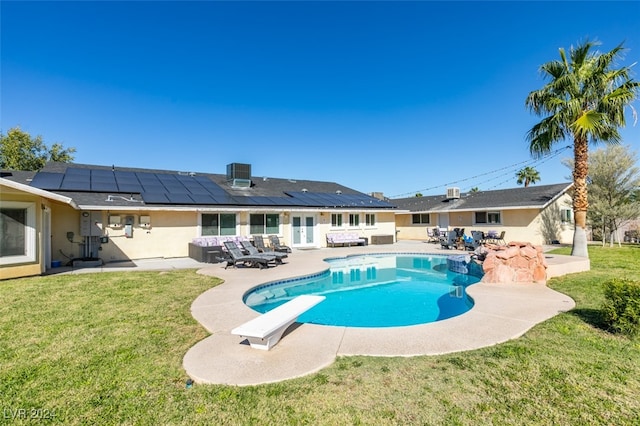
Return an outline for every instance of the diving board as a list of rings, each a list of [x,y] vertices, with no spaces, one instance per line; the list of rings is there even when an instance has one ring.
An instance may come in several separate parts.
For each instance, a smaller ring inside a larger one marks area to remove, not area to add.
[[[301,295],[233,329],[230,333],[246,338],[249,342],[252,348],[267,350],[277,344],[288,327],[294,323],[300,315],[324,300],[326,296],[305,295]]]

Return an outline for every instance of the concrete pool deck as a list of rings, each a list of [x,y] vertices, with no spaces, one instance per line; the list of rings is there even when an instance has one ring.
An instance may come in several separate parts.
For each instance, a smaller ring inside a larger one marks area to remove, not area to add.
[[[323,259],[357,254],[378,253],[417,253],[450,254],[462,253],[455,250],[441,250],[438,245],[414,241],[408,241],[387,245],[373,245],[361,247],[294,250],[284,264],[265,270],[254,268],[224,268],[224,264],[212,264],[200,269],[199,273],[223,278],[224,283],[201,294],[191,305],[192,315],[212,334],[191,348],[184,357],[183,365],[187,373],[196,383],[225,384],[242,386],[276,382],[311,374],[333,363],[338,356],[360,355],[379,356],[410,356],[443,354],[476,349],[493,345],[519,337],[535,325],[575,306],[571,298],[548,288],[543,284],[494,284],[478,283],[468,288],[467,292],[474,299],[475,307],[465,314],[438,322],[412,326],[381,328],[359,328],[296,324],[290,328],[280,342],[268,351],[253,349],[241,337],[230,334],[231,329],[260,315],[242,303],[242,296],[250,289],[264,283],[322,272],[330,267]],[[589,260],[568,256],[547,255],[547,278],[589,269]]]

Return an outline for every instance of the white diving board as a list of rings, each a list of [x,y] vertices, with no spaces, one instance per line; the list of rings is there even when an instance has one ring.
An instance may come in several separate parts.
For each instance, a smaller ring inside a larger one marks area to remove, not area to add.
[[[296,321],[298,316],[302,314],[324,300],[326,296],[305,295],[301,295],[237,327],[232,330],[231,333],[246,338],[249,342],[252,348],[264,350],[268,350],[278,342],[288,327]]]

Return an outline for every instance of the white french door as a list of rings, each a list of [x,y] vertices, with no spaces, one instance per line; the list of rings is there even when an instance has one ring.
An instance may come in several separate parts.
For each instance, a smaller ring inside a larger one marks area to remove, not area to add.
[[[315,227],[315,220],[314,216],[306,215],[292,215],[292,246],[304,247],[305,246],[315,246],[315,241],[314,235]]]

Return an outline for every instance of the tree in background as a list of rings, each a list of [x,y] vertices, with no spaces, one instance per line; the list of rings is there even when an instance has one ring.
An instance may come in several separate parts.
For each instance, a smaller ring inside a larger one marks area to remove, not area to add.
[[[640,170],[637,166],[637,154],[628,147],[617,145],[594,151],[589,160],[589,201],[590,207],[587,218],[592,227],[602,229],[603,246],[609,234],[610,246],[616,239],[620,244],[621,238],[617,231],[627,222],[640,218],[640,200],[635,199],[634,194],[640,186]]]
[[[612,68],[620,60],[623,50],[622,43],[607,53],[600,53],[592,50],[598,43],[587,41],[576,47],[571,46],[568,57],[563,47],[559,49],[560,59],[543,64],[540,70],[547,82],[541,89],[530,92],[526,99],[525,104],[534,114],[545,117],[530,129],[527,135],[530,152],[534,157],[539,157],[550,152],[555,143],[564,141],[569,138],[573,139],[574,157],[573,179],[574,185],[573,206],[575,222],[572,255],[588,257],[586,232],[588,203],[587,185],[588,167],[588,145],[600,142],[616,144],[620,142],[619,128],[625,125],[624,109],[637,98],[640,84],[630,78],[630,67]]]
[[[61,144],[55,143],[49,148],[43,141],[41,136],[32,138],[29,133],[23,131],[18,127],[14,127],[8,131],[6,135],[0,133],[0,169],[37,171],[44,167],[47,161],[67,162],[71,162],[74,158],[72,154],[76,151],[73,147],[65,149]]]
[[[540,179],[540,175],[538,171],[532,167],[528,166],[518,171],[516,175],[517,179],[517,184],[520,185],[524,184],[525,188],[532,184],[537,183]]]

